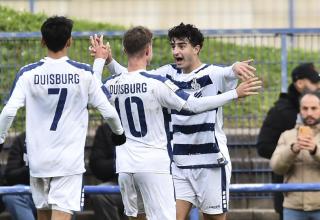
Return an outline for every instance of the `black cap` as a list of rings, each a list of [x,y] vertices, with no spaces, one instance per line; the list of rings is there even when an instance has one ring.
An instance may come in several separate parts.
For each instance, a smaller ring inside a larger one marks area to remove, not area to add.
[[[309,79],[312,83],[316,83],[320,82],[320,76],[318,72],[316,70],[313,63],[303,63],[293,69],[292,74],[292,81],[295,82],[300,79]]]

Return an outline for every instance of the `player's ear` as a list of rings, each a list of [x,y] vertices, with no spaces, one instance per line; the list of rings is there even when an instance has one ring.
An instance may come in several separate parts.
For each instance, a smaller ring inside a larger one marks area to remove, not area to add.
[[[197,46],[193,47],[194,52],[197,54],[199,54],[201,49],[200,45],[195,45]]]
[[[46,47],[46,43],[42,37],[41,41],[41,45],[42,47]]]
[[[300,92],[303,90],[304,86],[304,80],[302,79],[298,79],[294,84],[297,90]]]
[[[72,41],[72,37],[70,37],[67,41],[66,46],[67,48],[71,46]]]
[[[145,55],[148,56],[152,53],[152,45],[150,44],[148,44],[145,51]]]

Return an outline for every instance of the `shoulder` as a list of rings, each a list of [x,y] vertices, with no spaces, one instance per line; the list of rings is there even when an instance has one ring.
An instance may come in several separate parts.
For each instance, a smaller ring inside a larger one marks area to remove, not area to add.
[[[160,75],[158,75],[152,74],[147,71],[142,71],[144,72],[139,72],[139,75],[148,79],[153,80],[156,82],[160,82],[164,83],[167,79],[168,80],[167,78]]]
[[[294,104],[286,93],[281,93],[278,100],[275,103],[273,108],[279,111],[286,111],[290,110],[296,112],[297,112],[297,110]]]
[[[70,59],[65,62],[69,63],[72,66],[76,68],[84,70],[89,72],[93,74],[93,72],[92,68],[89,64],[83,63],[77,61],[71,60]]]
[[[299,125],[296,125],[294,128],[290,129],[284,131],[281,135],[282,136],[285,138],[290,138],[288,139],[296,138],[298,130]]]
[[[105,84],[111,81],[120,77],[121,75],[121,73],[117,74],[114,74],[110,76],[103,80],[103,84]]]
[[[195,74],[200,73],[202,73],[207,74],[213,70],[214,70],[214,66],[210,64],[202,64],[204,65],[193,73],[197,73]]]
[[[22,69],[21,67],[18,73],[19,76],[21,76],[25,73],[35,69],[43,65],[45,63],[42,61],[37,61],[39,62],[32,63],[22,67]]]

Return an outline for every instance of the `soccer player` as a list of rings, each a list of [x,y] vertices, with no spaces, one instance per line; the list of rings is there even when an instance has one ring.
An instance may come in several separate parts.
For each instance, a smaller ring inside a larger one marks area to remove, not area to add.
[[[146,71],[146,67],[152,59],[152,34],[146,27],[135,27],[124,33],[123,44],[125,52],[128,57],[128,70],[120,74],[112,76],[104,83],[110,93],[110,100],[116,107],[121,119],[127,138],[127,142],[116,149],[116,168],[119,175],[119,183],[124,204],[126,214],[133,219],[141,219],[146,214],[147,219],[156,220],[171,220],[176,219],[176,215],[173,184],[170,173],[170,160],[167,150],[168,142],[166,132],[169,128],[164,126],[166,119],[162,111],[163,107],[170,108],[187,115],[211,110],[237,97],[241,97],[258,93],[254,92],[260,88],[260,81],[255,77],[242,84],[238,88],[217,96],[210,96],[199,98],[184,92],[167,78],[157,76]],[[217,72],[215,78],[208,76],[206,81],[220,85],[224,75]],[[214,156],[218,162],[224,161],[217,157],[221,154]],[[96,55],[101,51],[96,50]],[[208,125],[204,125],[205,130]]]
[[[110,104],[103,90],[107,91],[93,74],[92,70],[89,65],[70,60],[67,56],[68,48],[71,44],[71,34],[73,23],[69,18],[55,16],[48,18],[41,26],[42,44],[47,47],[47,56],[38,62],[30,64],[22,68],[17,75],[10,97],[0,116],[0,145],[5,141],[6,134],[19,108],[26,105],[26,140],[27,154],[30,171],[30,186],[34,202],[37,208],[38,220],[70,220],[73,212],[80,211],[82,188],[82,175],[85,171],[84,162],[84,150],[88,121],[88,112],[87,105],[90,104],[98,109],[112,129],[114,140],[118,145],[125,142],[124,132],[119,118],[115,109]]]
[[[231,162],[227,147],[227,142],[226,137],[222,129],[223,124],[222,111],[222,106],[217,109],[199,114],[182,111],[171,111],[173,158],[172,172],[174,180],[175,191],[177,200],[177,219],[182,220],[186,219],[193,205],[198,206],[203,213],[205,220],[216,219],[225,219],[228,207],[229,191],[229,187],[231,175]],[[223,68],[207,64],[203,64],[199,58],[199,54],[203,45],[204,38],[201,32],[194,25],[180,23],[181,24],[170,29],[168,35],[172,49],[172,53],[175,60],[175,64],[164,65],[151,73],[165,76],[173,81],[178,87],[194,97],[204,97],[211,96],[234,89],[237,84],[237,77],[243,80],[247,80],[254,75],[255,69],[244,62],[237,62],[231,67]],[[112,60],[108,67],[112,73],[118,73],[125,72],[125,68],[120,65],[109,57],[108,60]],[[102,39],[95,38],[97,42]]]

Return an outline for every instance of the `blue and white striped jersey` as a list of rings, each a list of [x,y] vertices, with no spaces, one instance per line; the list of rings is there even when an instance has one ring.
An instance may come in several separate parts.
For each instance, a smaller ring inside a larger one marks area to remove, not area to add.
[[[194,168],[215,167],[225,165],[230,159],[227,147],[227,141],[226,136],[222,129],[223,125],[223,114],[221,106],[214,110],[196,114],[183,111],[180,112],[172,110],[171,113],[172,136],[173,160],[178,167],[183,168]],[[214,96],[236,88],[237,83],[237,79],[230,66],[224,68],[212,65],[204,64],[199,67],[190,73],[185,74],[173,64],[171,65],[166,65],[154,71],[154,73],[165,76],[173,81],[178,87],[194,97],[199,97]]]
[[[224,166],[230,159],[227,144],[226,136],[222,129],[223,125],[222,105],[214,110],[198,114],[184,111],[171,111],[171,116],[167,116],[168,121],[172,121],[165,126],[170,128],[171,144],[173,148],[172,152],[173,160],[179,168],[192,168],[211,167]],[[194,97],[202,97],[213,96],[236,88],[238,80],[232,70],[232,66],[228,67],[221,67],[212,65],[204,64],[190,73],[185,74],[173,64],[169,64],[152,71],[150,73],[166,77],[174,82],[178,87]],[[120,73],[127,70],[115,61],[108,65],[108,69],[113,73]]]
[[[101,82],[94,76],[91,68],[89,65],[76,62],[71,60],[67,57],[63,57],[59,59],[54,59],[47,57],[38,62],[24,67],[18,73],[9,99],[0,116],[0,143],[3,143],[8,129],[17,111],[21,107],[26,106],[26,143],[31,177],[50,177],[71,175],[83,173],[85,171],[84,162],[84,149],[88,124],[88,111],[87,106],[90,104],[98,109],[106,120],[115,134],[122,134],[123,130],[120,120],[115,109],[109,102],[105,94],[101,88]]]

